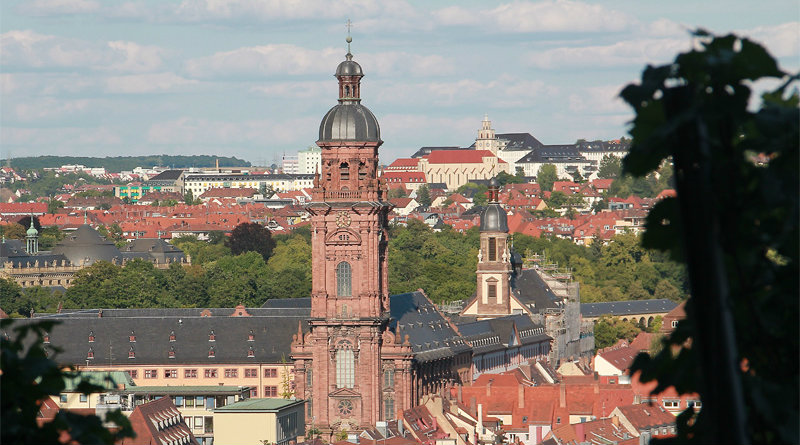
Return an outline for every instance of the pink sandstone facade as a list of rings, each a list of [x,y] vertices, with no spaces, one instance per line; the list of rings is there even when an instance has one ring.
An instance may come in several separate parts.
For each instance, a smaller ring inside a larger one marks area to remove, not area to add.
[[[378,179],[378,149],[381,143],[378,124],[371,112],[360,104],[360,81],[363,73],[348,51],[347,59],[338,66],[336,76],[339,81],[339,105],[333,107],[323,119],[317,144],[322,150],[322,168],[315,176],[311,203],[307,205],[312,225],[312,284],[310,330],[305,336],[300,329],[293,339],[291,356],[295,364],[296,395],[307,400],[306,422],[328,434],[343,430],[355,432],[374,425],[376,421],[396,418],[397,413],[412,406],[412,349],[407,340],[398,338],[388,329],[389,307],[387,253],[387,220],[391,205],[386,201],[387,186]]]

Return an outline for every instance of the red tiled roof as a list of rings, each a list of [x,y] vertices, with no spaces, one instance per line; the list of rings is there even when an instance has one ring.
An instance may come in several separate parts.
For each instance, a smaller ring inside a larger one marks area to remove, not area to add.
[[[47,212],[47,203],[32,202],[26,203],[0,203],[0,214],[17,213],[19,214],[24,213],[28,214],[31,213],[39,214]]]
[[[251,197],[259,192],[255,189],[251,188],[232,188],[214,187],[207,190],[198,197],[202,198],[226,198],[247,197]]]
[[[648,404],[635,404],[633,405],[619,406],[618,408],[621,413],[633,426],[637,431],[641,431],[655,427],[675,425],[676,419],[674,415],[666,411],[660,406],[652,406]]]
[[[419,158],[398,158],[390,164],[387,168],[388,169],[398,168],[403,167],[418,167]]]
[[[474,163],[483,163],[485,157],[496,157],[491,151],[485,150],[436,150],[423,157],[428,161],[429,164],[451,164]],[[501,163],[505,163],[501,159],[497,159]]]

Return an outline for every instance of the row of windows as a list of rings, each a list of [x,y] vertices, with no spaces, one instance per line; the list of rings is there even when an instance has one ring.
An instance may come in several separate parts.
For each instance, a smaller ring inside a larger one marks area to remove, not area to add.
[[[239,368],[225,368],[223,373],[225,378],[238,378]],[[244,378],[258,378],[258,368],[246,368],[244,371]],[[208,368],[204,370],[204,378],[217,378],[219,374],[217,368]],[[266,368],[264,371],[264,378],[276,378],[278,375],[278,370],[275,368]],[[164,369],[163,374],[164,378],[178,378],[178,369]],[[198,369],[184,369],[183,378],[198,378]],[[143,374],[146,379],[158,378],[158,369],[146,369]],[[138,378],[138,370],[128,370],[129,375],[134,379]]]

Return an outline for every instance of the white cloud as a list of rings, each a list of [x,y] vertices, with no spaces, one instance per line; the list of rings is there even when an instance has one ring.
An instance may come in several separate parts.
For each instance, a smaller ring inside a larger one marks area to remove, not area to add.
[[[665,63],[671,60],[679,52],[689,49],[692,44],[688,36],[683,39],[636,39],[620,41],[609,45],[574,47],[561,47],[539,52],[530,53],[526,58],[529,63],[536,67],[546,69],[556,69],[573,68],[590,69],[598,67],[631,66],[643,66],[647,63]]]
[[[362,14],[374,14],[379,10],[374,0],[347,0],[332,2],[324,0],[184,0],[172,10],[172,20],[194,22],[235,21],[268,21],[282,19],[309,19],[339,17],[343,17],[356,11]]]
[[[764,26],[758,27],[748,30],[741,31],[740,35],[748,37],[757,42],[765,46],[770,53],[777,58],[792,58],[796,70],[798,63],[798,57],[800,54],[800,22],[790,22],[774,26]]]
[[[87,99],[69,100],[60,100],[50,97],[38,99],[30,100],[17,104],[14,108],[15,114],[20,121],[27,122],[31,122],[52,119],[58,119],[66,117],[74,117],[87,111],[91,105],[91,101]]]
[[[219,52],[209,56],[188,60],[185,64],[185,69],[189,76],[197,78],[251,78],[279,76],[286,77],[311,74],[332,74],[336,66],[345,59],[342,49],[332,48],[317,50],[286,44],[274,44],[261,46],[239,48],[231,51]],[[447,75],[455,72],[455,66],[451,59],[438,55],[423,55],[392,51],[377,53],[361,53],[356,55],[354,59],[365,67],[365,74],[393,75],[407,74],[413,77],[425,77]]]
[[[296,144],[299,139],[303,139],[302,135],[297,134],[302,131],[308,134],[308,140],[314,140],[319,123],[319,118],[298,118],[282,120],[276,119],[253,120],[237,122],[230,122],[197,118],[183,117],[170,121],[153,124],[147,132],[147,139],[150,144],[192,144],[201,145],[216,144],[222,146],[243,145],[273,146],[279,144]]]
[[[3,127],[0,132],[0,144],[11,146],[23,146],[42,154],[46,153],[55,154],[66,148],[72,149],[69,153],[75,153],[75,149],[81,149],[87,146],[100,145],[104,146],[111,145],[118,145],[122,143],[122,139],[118,133],[108,127],[91,127],[87,128],[77,127],[45,128],[35,128]]]
[[[198,81],[184,78],[170,72],[140,74],[121,76],[113,76],[105,79],[105,90],[110,93],[134,94],[164,92],[172,90],[189,85],[194,85],[199,83]]]
[[[305,82],[300,81],[296,82],[280,82],[268,83],[251,87],[250,91],[261,93],[269,97],[298,98],[335,98],[337,93],[336,85],[330,81],[309,81]]]
[[[631,115],[631,110],[619,96],[621,89],[620,85],[604,85],[606,86],[585,87],[577,88],[573,93],[569,95],[569,110],[576,113],[580,113],[585,115],[602,114],[622,114]]]
[[[3,95],[52,96],[63,94],[91,93],[98,83],[97,79],[74,73],[36,73],[0,73],[0,83]]]
[[[468,26],[490,31],[504,33],[591,32],[617,32],[627,30],[638,24],[637,20],[624,12],[608,9],[602,6],[571,0],[546,0],[537,2],[514,2],[502,4],[492,9],[481,10],[455,6],[451,6],[433,11],[431,16],[437,25],[444,26]]]
[[[163,49],[153,46],[144,46],[132,42],[114,41],[103,43],[90,42],[83,40],[40,34],[30,30],[15,30],[0,34],[0,63],[7,69],[41,68],[45,69],[78,68],[124,72],[145,72],[158,69],[162,64]]]
[[[19,12],[23,14],[37,16],[43,16],[92,13],[99,10],[100,5],[97,1],[89,0],[29,0],[22,3],[19,8]]]
[[[293,45],[283,44],[239,48],[233,51],[219,52],[209,56],[188,60],[185,65],[185,69],[190,76],[198,78],[233,77],[258,77],[279,74],[291,76],[330,71],[343,58],[340,50],[329,48],[321,50],[312,50]]]
[[[477,25],[481,23],[483,16],[479,11],[469,10],[459,6],[453,6],[433,11],[433,16],[440,25],[449,26],[454,26]]]

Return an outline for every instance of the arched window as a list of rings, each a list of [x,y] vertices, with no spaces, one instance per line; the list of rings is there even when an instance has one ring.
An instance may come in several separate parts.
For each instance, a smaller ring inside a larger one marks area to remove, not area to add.
[[[349,86],[345,86],[345,97],[350,97],[350,88]]]
[[[339,168],[340,172],[340,180],[349,180],[349,164],[345,162],[341,163]]]
[[[347,262],[343,261],[338,264],[336,269],[337,289],[337,295],[341,297],[350,297],[352,292],[351,279],[351,265]]]
[[[354,384],[354,353],[351,348],[351,344],[347,342],[342,342],[336,352],[336,382],[337,388],[353,388]]]

